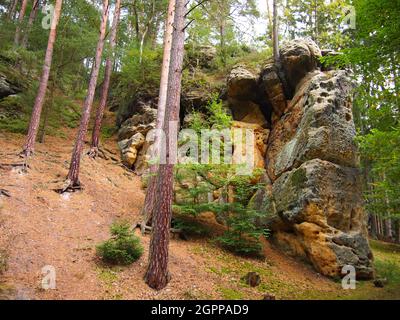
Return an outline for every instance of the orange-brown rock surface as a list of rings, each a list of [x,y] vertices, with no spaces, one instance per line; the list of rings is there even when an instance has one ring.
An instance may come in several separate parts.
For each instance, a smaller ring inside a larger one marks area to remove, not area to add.
[[[353,83],[347,71],[339,70],[321,71],[319,60],[321,52],[317,45],[310,40],[298,39],[283,45],[280,51],[280,63],[276,65],[269,60],[257,81],[259,87],[258,92],[262,93],[272,114],[271,118],[267,119],[271,128],[266,146],[265,166],[267,173],[265,180],[269,182],[267,188],[256,193],[251,201],[251,206],[262,210],[265,214],[264,223],[272,229],[273,238],[278,245],[295,255],[307,260],[322,274],[334,277],[341,276],[342,267],[349,264],[355,267],[358,278],[373,278],[372,255],[368,241],[365,216],[364,216],[357,147],[354,141],[356,133],[352,113],[352,101]],[[239,88],[240,81],[234,81],[231,74],[228,84],[228,92],[246,92],[244,96],[249,96],[248,92]],[[229,89],[229,83],[236,83],[235,87]],[[248,111],[248,110],[236,110],[236,114]],[[235,100],[241,100],[240,96],[236,95]],[[241,69],[242,75],[247,73]]]

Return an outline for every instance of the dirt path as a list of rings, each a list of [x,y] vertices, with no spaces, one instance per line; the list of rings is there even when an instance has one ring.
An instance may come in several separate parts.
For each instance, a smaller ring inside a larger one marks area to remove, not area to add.
[[[120,268],[110,268],[100,265],[95,257],[95,245],[109,237],[109,226],[117,218],[137,222],[144,198],[140,178],[123,168],[118,163],[108,160],[83,158],[81,180],[85,187],[83,192],[61,195],[53,191],[67,174],[69,157],[72,147],[71,140],[48,136],[45,145],[38,144],[35,157],[29,162],[30,168],[28,175],[7,167],[0,168],[0,188],[8,190],[11,197],[0,196],[0,247],[6,251],[8,268],[0,277],[0,289],[8,298],[27,299],[165,299],[234,298],[259,299],[267,292],[275,294],[279,298],[295,298],[310,291],[333,292],[337,290],[337,284],[319,275],[306,266],[267,246],[267,260],[263,261],[239,258],[221,250],[205,240],[191,241],[172,240],[170,253],[170,268],[173,278],[167,288],[159,292],[149,289],[143,282],[147,259],[148,236],[141,238],[146,251],[139,261],[128,267]],[[23,136],[0,133],[0,163],[15,163],[19,159],[15,156],[23,142]],[[45,290],[41,289],[42,269],[45,265],[54,267],[56,274],[56,290]],[[239,279],[250,271],[258,271],[262,278],[262,286],[254,289],[246,287]],[[115,144],[111,141],[107,147],[115,150]]]

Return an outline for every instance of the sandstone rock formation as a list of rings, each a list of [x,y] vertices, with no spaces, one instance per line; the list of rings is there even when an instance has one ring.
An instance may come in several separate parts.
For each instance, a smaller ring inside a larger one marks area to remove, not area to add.
[[[147,168],[146,157],[146,152],[149,147],[149,143],[146,140],[146,136],[149,132],[151,130],[155,128],[155,123],[157,114],[157,110],[146,105],[142,105],[138,113],[135,114],[130,118],[123,122],[118,133],[118,145],[121,152],[121,157],[122,161],[127,167],[131,168],[135,167],[138,171],[142,172]]]
[[[321,52],[317,45],[310,40],[298,39],[283,45],[280,51],[281,55],[280,65],[276,65],[271,61],[267,62],[258,79],[242,67],[239,71],[232,72],[228,79],[228,100],[236,120],[244,121],[242,115],[254,113],[255,107],[250,108],[244,104],[239,105],[236,101],[255,101],[250,93],[261,92],[267,100],[267,104],[272,113],[270,120],[271,131],[268,138],[265,161],[267,188],[256,193],[249,204],[265,213],[264,223],[272,229],[273,239],[277,245],[312,263],[315,268],[324,275],[335,277],[341,276],[342,267],[346,265],[354,265],[359,279],[373,277],[372,257],[367,238],[366,220],[364,216],[357,149],[354,139],[356,133],[352,113],[352,93],[353,87],[350,75],[344,70],[321,71],[319,60]]]
[[[0,73],[0,99],[2,99],[8,96],[21,92],[21,88],[16,84],[14,83],[3,74]]]
[[[356,133],[352,112],[352,98],[353,86],[350,74],[344,70],[332,70],[320,64],[319,59],[323,53],[313,41],[306,39],[298,39],[282,45],[280,63],[276,64],[269,59],[260,72],[255,72],[242,65],[235,66],[228,76],[224,104],[229,108],[234,120],[232,128],[251,129],[255,132],[254,163],[256,168],[265,168],[266,174],[259,178],[267,184],[266,188],[257,192],[250,201],[250,206],[263,212],[262,224],[272,230],[272,240],[280,247],[312,264],[321,274],[340,278],[343,266],[352,265],[356,270],[358,279],[373,278],[372,254],[369,246],[363,204],[357,149],[354,139]],[[124,122],[119,132],[120,144],[123,161],[130,167],[143,172],[146,166],[145,154],[149,144],[143,138],[154,125],[156,110],[146,106]],[[177,179],[176,188],[183,197],[174,199],[177,203],[186,202],[185,189],[189,195],[191,187],[204,182],[202,177],[183,175],[189,178],[185,180]],[[229,197],[223,200],[218,189],[204,197],[201,201],[234,201],[234,190],[229,190]],[[194,108],[200,108],[208,102],[201,99],[208,95],[194,93],[189,104]],[[190,122],[190,114],[184,109],[182,124]]]

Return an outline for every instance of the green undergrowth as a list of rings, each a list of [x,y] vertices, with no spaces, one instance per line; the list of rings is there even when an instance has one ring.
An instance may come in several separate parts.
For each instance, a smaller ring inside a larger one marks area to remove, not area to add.
[[[332,281],[332,287],[323,289],[311,283],[288,281],[272,263],[268,261],[268,257],[264,260],[239,257],[231,253],[221,250],[210,241],[209,243],[197,243],[191,248],[192,253],[208,259],[209,263],[205,270],[223,281],[218,287],[217,292],[222,299],[261,299],[264,293],[274,294],[277,299],[324,300],[379,300],[400,299],[400,246],[371,240],[371,247],[374,253],[377,278],[387,278],[387,283],[383,289],[375,287],[373,281],[357,281],[355,290],[342,290],[341,280]],[[249,272],[257,272],[261,278],[261,282],[259,286],[251,288],[240,279]]]

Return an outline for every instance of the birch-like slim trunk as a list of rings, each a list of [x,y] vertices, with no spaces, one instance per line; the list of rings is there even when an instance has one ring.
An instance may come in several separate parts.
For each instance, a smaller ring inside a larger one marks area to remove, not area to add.
[[[10,20],[14,19],[15,14],[18,3],[18,0],[13,0],[10,4],[9,10],[8,11],[7,18]]]
[[[273,53],[275,62],[278,63],[279,61],[279,36],[278,25],[279,21],[278,20],[278,14],[277,1],[279,0],[273,0]]]
[[[27,47],[29,34],[32,28],[32,26],[37,16],[39,7],[39,1],[41,0],[34,0],[32,9],[29,16],[28,23],[26,30],[23,37],[22,43],[22,47],[26,48]]]
[[[156,131],[151,156],[150,154],[151,159],[160,159],[161,137],[158,131],[162,130],[164,121],[167,96],[169,71],[171,55],[171,49],[173,28],[175,4],[175,0],[170,0],[169,3],[164,36],[164,47],[163,58],[159,91],[159,95],[156,124]],[[152,216],[155,204],[156,190],[156,175],[158,168],[158,163],[151,163],[149,170],[149,181],[142,213],[144,217],[143,227],[146,225],[151,225]]]
[[[110,56],[106,60],[104,79],[99,106],[97,110],[95,122],[93,129],[92,134],[91,148],[90,155],[94,157],[97,155],[99,146],[100,133],[105,107],[107,102],[109,89],[112,70],[115,58],[114,55],[115,55],[114,51],[116,46],[117,33],[120,16],[120,10],[121,0],[116,0],[114,13],[113,17],[113,21],[109,43],[110,43]]]
[[[67,175],[68,185],[66,189],[80,187],[79,175],[80,169],[80,164],[82,152],[86,135],[95,93],[96,86],[100,68],[106,30],[109,8],[109,0],[103,0],[103,8],[98,42],[93,66],[89,83],[87,95],[84,102],[83,108],[83,112],[74,148],[72,154],[68,176]]]
[[[18,19],[18,24],[16,30],[14,41],[14,45],[17,46],[19,45],[20,39],[20,35],[26,11],[28,0],[23,0],[21,6]]]
[[[172,42],[167,97],[166,110],[163,128],[168,146],[166,153],[166,163],[159,164],[159,171],[157,179],[156,205],[154,209],[152,234],[149,252],[149,263],[145,278],[146,283],[152,288],[159,290],[165,287],[168,283],[170,279],[168,268],[169,246],[170,226],[172,214],[173,187],[174,171],[174,161],[176,161],[176,153],[180,105],[182,71],[184,51],[185,27],[186,0],[176,0],[175,8],[174,27]]]
[[[22,154],[28,157],[34,152],[34,147],[37,135],[40,122],[40,118],[41,114],[46,93],[47,86],[51,68],[54,45],[56,38],[56,33],[57,27],[61,12],[62,4],[62,0],[57,0],[55,5],[54,14],[52,21],[48,42],[44,63],[43,69],[39,85],[38,93],[36,97],[35,102],[33,109],[29,127],[25,144],[23,149]]]

